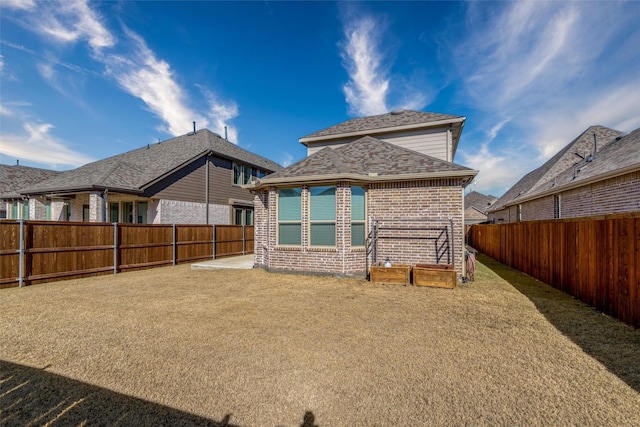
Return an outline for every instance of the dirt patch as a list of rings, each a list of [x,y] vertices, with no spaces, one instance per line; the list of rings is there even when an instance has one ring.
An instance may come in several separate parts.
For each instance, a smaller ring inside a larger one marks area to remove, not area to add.
[[[2,365],[0,401],[0,425],[106,423],[167,424],[202,425],[276,426],[463,425],[640,425],[637,363],[627,370],[615,368],[616,345],[622,349],[626,361],[635,361],[640,353],[640,332],[602,315],[592,316],[594,311],[561,293],[544,296],[560,301],[553,309],[541,308],[519,273],[487,261],[478,264],[475,281],[452,290],[405,286],[377,285],[361,280],[276,274],[258,270],[198,271],[187,265],[2,290],[0,294],[0,359],[9,362]],[[589,330],[610,337],[610,349],[594,350]],[[571,320],[560,322],[548,312],[562,309],[564,303],[575,313]],[[581,313],[591,319],[585,327]],[[115,404],[98,405],[102,398]]]

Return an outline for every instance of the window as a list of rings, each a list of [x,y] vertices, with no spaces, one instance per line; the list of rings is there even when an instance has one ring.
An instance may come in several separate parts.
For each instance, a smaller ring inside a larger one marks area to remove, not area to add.
[[[52,213],[51,212],[51,200],[46,200],[45,205],[45,219],[47,220],[51,220]]]
[[[113,223],[115,223],[119,222],[119,203],[109,203],[109,221]]]
[[[253,168],[245,165],[244,168],[244,174],[243,183],[245,184],[249,184],[251,181]]]
[[[18,202],[13,202],[11,205],[11,214],[10,218],[13,219],[19,219],[18,216]]]
[[[560,196],[558,195],[554,195],[554,218],[557,219],[561,218],[561,205]]]
[[[362,187],[351,187],[351,246],[353,247],[365,245],[366,237],[366,205],[365,200],[366,190]]]
[[[281,245],[301,245],[301,188],[292,188],[290,189],[282,189],[278,190],[278,243]]]
[[[517,222],[521,222],[522,220],[522,206],[523,205],[519,204],[517,206],[516,217],[517,215]]]
[[[253,210],[250,208],[234,208],[234,225],[253,225]]]
[[[310,205],[309,212],[310,236],[310,246],[336,246],[336,186],[323,186],[321,187],[311,187],[309,190],[309,201]]]
[[[22,219],[24,220],[28,220],[29,218],[29,206],[28,202],[23,202],[22,205]]]
[[[265,171],[261,170],[260,169],[257,173],[257,177],[259,178],[263,178],[266,174]]]
[[[84,204],[83,207],[83,222],[89,222],[90,220],[90,206],[86,204]]]
[[[122,205],[122,222],[125,223],[133,223],[133,202],[123,202]]]
[[[142,202],[137,202],[136,207],[137,223],[140,224],[147,224],[147,220],[148,202],[144,201]]]
[[[233,163],[233,183],[236,185],[241,185],[242,183],[243,167],[243,165],[235,163]]]

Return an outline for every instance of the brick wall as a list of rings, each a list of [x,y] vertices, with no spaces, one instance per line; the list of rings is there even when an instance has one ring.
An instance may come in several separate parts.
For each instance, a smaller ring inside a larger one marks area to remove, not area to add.
[[[640,171],[627,174],[558,193],[557,194],[560,198],[560,218],[586,217],[627,212],[640,212]],[[522,221],[554,219],[554,194],[522,203]],[[517,205],[498,211],[489,214],[489,219],[495,219],[495,223],[504,222],[517,222]]]
[[[366,275],[366,253],[363,247],[351,247],[351,221],[350,216],[351,198],[350,183],[340,181],[336,186],[336,246],[328,248],[310,247],[308,243],[308,187],[302,187],[302,233],[300,246],[284,247],[277,244],[277,189],[273,188],[258,193],[255,198],[256,227],[255,232],[256,246],[255,263],[268,269],[350,275]],[[437,227],[439,231],[423,230],[424,235],[434,236],[453,220],[453,231],[449,231],[453,249],[450,256],[459,273],[463,275],[463,193],[461,181],[457,179],[447,180],[413,181],[398,183],[378,183],[370,185],[367,191],[367,216],[371,221],[378,218],[414,220],[419,219],[436,219],[428,224],[430,228]],[[391,257],[396,263],[426,263],[435,262],[434,241],[425,239],[410,241],[404,240],[380,242],[378,253]],[[415,231],[406,231],[407,235],[415,235]],[[427,222],[421,222],[423,228]]]
[[[159,200],[158,212],[154,216],[154,223],[173,224],[206,224],[206,205],[202,203],[187,202],[170,200]],[[230,224],[230,212],[231,207],[227,205],[219,205],[209,204],[209,224]]]

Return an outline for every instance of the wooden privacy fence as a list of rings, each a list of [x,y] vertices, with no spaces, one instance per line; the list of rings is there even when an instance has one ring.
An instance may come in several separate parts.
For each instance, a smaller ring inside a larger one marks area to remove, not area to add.
[[[493,225],[472,225],[468,241],[474,248],[503,263],[567,293],[605,313],[635,327],[640,329],[640,218],[637,214],[626,217],[613,216],[595,219],[591,218],[524,222]]]
[[[200,260],[253,253],[253,227],[228,225],[186,225],[164,224],[153,225],[35,221],[4,221],[0,222],[0,288],[32,284],[97,274],[116,273],[121,271],[182,263]]]

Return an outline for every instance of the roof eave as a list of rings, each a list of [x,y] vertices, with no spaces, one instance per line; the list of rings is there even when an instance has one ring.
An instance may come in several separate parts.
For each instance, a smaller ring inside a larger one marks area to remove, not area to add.
[[[299,138],[300,143],[306,146],[310,143],[322,142],[326,140],[339,139],[357,136],[373,135],[383,133],[387,133],[408,130],[436,127],[458,123],[464,123],[467,118],[463,116],[453,118],[424,123],[425,122],[420,123],[382,128],[340,133],[313,137],[310,136]]]
[[[435,179],[458,178],[468,178],[464,185],[471,181],[479,172],[475,170],[466,170],[462,171],[454,171],[389,175],[365,175],[354,173],[345,173],[333,174],[313,175],[298,177],[268,178],[261,179],[254,183],[243,185],[242,188],[253,190],[273,186],[281,186],[297,184],[323,183],[327,182],[346,181],[367,183],[378,182],[389,182],[422,180]]]
[[[106,191],[111,192],[129,194],[141,194],[144,192],[138,189],[122,188],[100,185],[87,185],[89,186],[75,187],[65,187],[51,188],[36,190],[24,190],[19,193],[24,196],[39,195],[67,195],[79,193],[100,191],[102,192]]]

